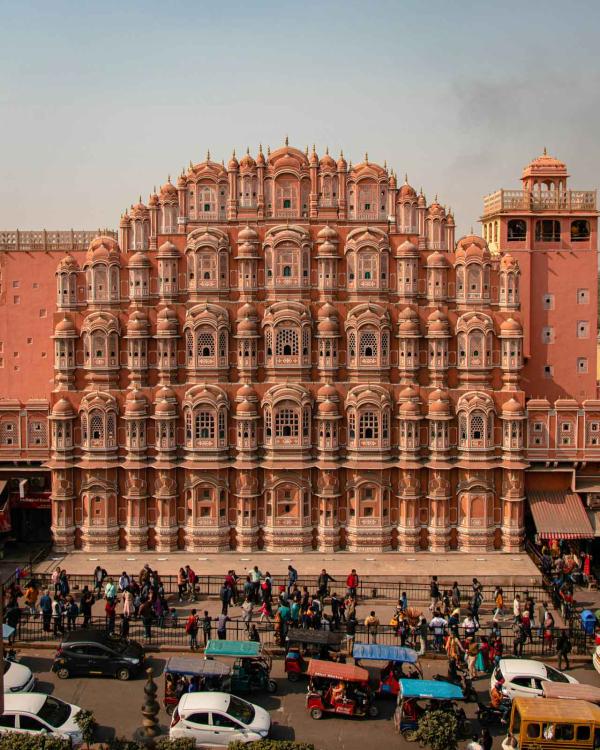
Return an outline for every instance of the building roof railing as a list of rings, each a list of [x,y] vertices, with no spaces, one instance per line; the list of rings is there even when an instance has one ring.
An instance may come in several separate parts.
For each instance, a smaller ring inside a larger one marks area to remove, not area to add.
[[[510,211],[596,211],[596,190],[577,190],[533,192],[517,189],[501,189],[484,197],[484,204],[483,217],[498,213]]]
[[[107,236],[117,239],[117,232],[109,229],[87,230],[72,230],[32,230],[24,231],[18,230],[0,231],[0,251],[10,252],[15,251],[31,252],[58,251],[66,252],[71,251],[87,250],[90,243],[96,236],[101,235]]]

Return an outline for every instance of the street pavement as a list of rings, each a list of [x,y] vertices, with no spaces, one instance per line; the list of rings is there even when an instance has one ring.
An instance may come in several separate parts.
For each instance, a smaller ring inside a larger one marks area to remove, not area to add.
[[[146,562],[161,575],[176,574],[180,567],[190,564],[198,575],[223,575],[229,569],[234,569],[238,575],[251,570],[256,563],[263,572],[268,570],[273,575],[286,573],[289,563],[297,568],[300,575],[318,575],[324,566],[333,576],[346,576],[354,567],[360,576],[393,576],[400,581],[427,582],[433,574],[452,580],[470,581],[474,575],[485,583],[507,585],[516,582],[523,584],[539,583],[541,579],[539,571],[525,552],[512,554],[497,552],[473,553],[437,553],[421,552],[412,554],[395,552],[379,553],[358,553],[340,552],[332,553],[310,552],[301,553],[223,552],[218,554],[183,552],[160,553],[152,552],[128,553],[119,552],[103,553],[92,553],[76,551],[63,556],[55,553],[34,567],[37,572],[50,572],[58,565],[69,573],[92,573],[96,566],[100,565],[113,575],[125,570],[136,575]]]
[[[278,684],[278,691],[274,696],[255,693],[248,698],[270,711],[274,724],[273,737],[277,739],[291,739],[314,743],[317,750],[363,750],[367,747],[394,747],[415,749],[415,745],[404,741],[394,730],[393,721],[394,701],[387,699],[377,700],[381,715],[375,719],[351,719],[340,717],[327,717],[320,721],[312,720],[305,709],[306,682],[302,681],[295,684],[288,682],[283,671],[283,660],[275,659],[272,673]],[[76,678],[61,682],[50,670],[53,651],[25,651],[21,651],[21,661],[32,669],[39,679],[38,690],[53,695],[82,707],[92,709],[99,723],[98,740],[106,740],[112,737],[130,737],[140,725],[142,718],[141,709],[144,699],[144,674],[126,683],[103,678]],[[160,655],[150,655],[148,661],[155,673],[161,701],[160,721],[164,731],[168,731],[169,718],[162,706],[165,658]],[[587,665],[574,668],[570,673],[581,682],[600,686],[600,676],[593,668],[590,661]],[[445,660],[424,660],[425,677],[446,671]],[[475,686],[482,701],[488,702],[489,675],[476,680]],[[497,727],[492,730],[495,736],[494,748],[499,748],[501,743],[501,730]],[[466,704],[467,715],[474,720],[476,705]],[[374,675],[378,670],[370,666],[370,670]]]

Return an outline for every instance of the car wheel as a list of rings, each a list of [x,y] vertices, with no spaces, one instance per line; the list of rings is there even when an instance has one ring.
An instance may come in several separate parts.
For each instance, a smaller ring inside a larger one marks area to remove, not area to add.
[[[312,719],[316,720],[320,720],[321,719],[323,715],[323,711],[320,709],[315,707],[311,709],[310,714]]]
[[[275,680],[270,679],[267,683],[267,692],[272,694],[276,692],[277,692],[277,684]]]
[[[368,712],[369,717],[374,718],[375,718],[379,715],[379,711],[377,706],[373,704],[372,703],[369,707]]]
[[[294,672],[290,672],[287,676],[289,681],[294,683],[299,681],[299,677],[298,673]]]
[[[58,678],[61,679],[67,679],[70,677],[70,673],[68,669],[69,668],[62,666],[64,667],[59,667],[56,672]]]
[[[116,675],[115,675],[118,680],[123,681],[128,681],[130,678],[130,673],[129,669],[125,668],[121,668],[117,670]]]

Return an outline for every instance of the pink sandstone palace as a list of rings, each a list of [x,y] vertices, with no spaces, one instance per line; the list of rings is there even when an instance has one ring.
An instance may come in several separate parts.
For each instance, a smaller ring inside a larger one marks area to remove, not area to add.
[[[597,215],[595,191],[570,190],[566,165],[544,153],[524,168],[521,189],[501,190],[484,198],[483,235],[456,239],[453,214],[367,157],[358,165],[286,146],[219,165],[208,156],[122,215],[118,232],[0,232],[0,485],[24,536],[34,538],[45,522],[56,550],[186,550],[517,551],[529,529],[544,535],[593,537],[594,506],[600,497],[600,408],[596,377],[597,299]]]

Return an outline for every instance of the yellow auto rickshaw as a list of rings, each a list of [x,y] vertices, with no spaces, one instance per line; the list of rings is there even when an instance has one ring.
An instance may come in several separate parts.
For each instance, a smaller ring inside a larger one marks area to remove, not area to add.
[[[508,734],[502,744],[503,750],[566,750],[600,750],[600,708],[586,701],[574,699],[570,700],[549,698],[541,700],[537,697],[526,698],[517,696],[513,701]]]

